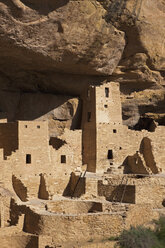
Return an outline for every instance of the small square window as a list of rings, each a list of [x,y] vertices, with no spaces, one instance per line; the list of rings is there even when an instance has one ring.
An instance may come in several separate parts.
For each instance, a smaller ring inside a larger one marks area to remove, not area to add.
[[[108,150],[108,154],[107,158],[109,159],[113,159],[113,151],[112,150]]]
[[[26,154],[26,164],[31,164],[31,154]]]
[[[37,128],[40,129],[40,125],[37,125]]]
[[[106,87],[105,90],[105,97],[107,97],[108,99],[109,95],[109,88]]]
[[[26,128],[27,128],[27,125],[23,126]]]
[[[104,108],[108,108],[108,105],[104,105]]]
[[[117,130],[115,129],[113,129],[113,133],[117,133]]]
[[[66,163],[66,155],[61,155],[61,163]]]

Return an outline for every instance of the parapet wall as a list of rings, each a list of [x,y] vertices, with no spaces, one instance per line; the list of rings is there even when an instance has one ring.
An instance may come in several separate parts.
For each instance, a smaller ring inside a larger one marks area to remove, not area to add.
[[[131,224],[133,226],[146,224],[151,222],[153,219],[158,219],[158,214],[152,211],[152,207],[149,205],[145,205],[141,204],[137,205],[128,206],[126,212],[116,213],[103,213],[81,214],[77,215],[73,214],[68,215],[66,214],[50,214],[43,211],[40,213],[35,212],[30,212],[26,215],[25,219],[24,230],[33,234],[49,236],[54,238],[54,243],[63,244],[63,246],[67,242],[74,242],[75,240],[78,242],[84,242],[90,240],[102,240],[108,238],[112,236],[117,236],[123,229],[130,228]]]

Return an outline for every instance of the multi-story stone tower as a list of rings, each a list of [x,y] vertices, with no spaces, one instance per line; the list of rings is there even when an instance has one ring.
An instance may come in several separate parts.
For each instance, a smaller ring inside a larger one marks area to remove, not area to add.
[[[105,171],[113,162],[114,157],[118,155],[113,151],[120,149],[118,141],[118,134],[122,127],[122,121],[121,104],[119,87],[118,83],[111,82],[105,84],[101,86],[90,86],[84,95],[83,112],[82,124],[83,134],[83,163],[87,165],[87,170],[91,172],[101,171]]]

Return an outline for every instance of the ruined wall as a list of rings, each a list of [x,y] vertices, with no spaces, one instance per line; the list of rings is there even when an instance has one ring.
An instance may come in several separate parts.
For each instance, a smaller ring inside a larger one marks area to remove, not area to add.
[[[13,174],[13,186],[17,195],[21,199],[25,201],[29,198],[39,197],[43,199],[43,195],[38,192],[42,188],[41,181],[41,174],[44,177],[45,189],[48,193],[47,199],[51,199],[56,193],[62,195],[67,189],[69,183],[71,172],[79,168],[81,169],[82,161],[82,130],[76,130],[72,131],[66,128],[63,135],[56,139],[63,142],[58,147],[49,145],[49,141],[48,130],[47,122],[31,122],[23,121],[19,122],[19,150],[18,150],[10,156],[6,162],[10,165],[12,165],[11,170]]]
[[[119,154],[118,159],[121,164],[122,160],[122,156],[126,158],[128,155],[133,155],[138,151],[143,157],[146,167],[150,168],[151,172],[156,173],[157,173],[161,168],[163,172],[165,169],[165,156],[164,152],[165,142],[165,137],[164,135],[165,131],[165,127],[163,126],[158,126],[155,130],[154,132],[149,132],[145,130],[139,131],[135,131],[127,129],[125,129],[125,136],[124,133],[121,137],[121,143],[123,140],[126,145]],[[149,144],[150,145],[144,145],[144,140],[148,140]],[[140,175],[140,171],[139,169],[139,173]]]
[[[123,197],[122,203],[123,202],[127,203],[142,204],[150,204],[155,208],[161,208],[163,207],[162,203],[165,197],[165,179],[160,177],[146,177],[140,178],[126,177],[118,176],[114,176],[110,178],[106,178],[106,180],[99,180],[98,183],[98,194],[99,196],[103,196],[109,201],[115,201],[120,202],[122,198]]]
[[[70,176],[70,172],[66,173],[68,172],[63,171],[63,169],[61,169],[61,172],[53,172],[48,174],[48,173],[43,175],[45,182],[45,189],[48,194],[48,199],[53,199],[53,196],[57,195],[61,195],[65,194],[66,191],[67,193],[67,188],[69,184]],[[40,198],[43,199],[43,197]],[[41,184],[41,181],[40,182]]]
[[[136,195],[135,190],[136,190],[134,185],[127,185],[127,187],[126,188],[124,184],[122,185],[118,185],[104,184],[104,182],[100,181],[98,181],[98,196],[104,196],[107,201],[118,202],[130,203],[135,204],[136,199]]]
[[[128,156],[133,155],[138,151],[146,158],[145,161],[147,167],[152,167],[151,172],[155,173],[159,171],[159,168],[161,168],[163,172],[165,169],[165,156],[164,152],[165,142],[165,135],[163,135],[165,132],[165,126],[158,126],[155,130],[155,132],[149,132],[145,130],[139,131],[130,130],[127,126],[122,125],[118,125],[100,124],[100,129],[102,132],[97,134],[98,140],[98,145],[99,149],[97,151],[98,155],[96,156],[101,157],[97,167],[100,172],[106,170],[112,163],[118,167],[125,164],[125,160]],[[146,137],[150,139],[150,146],[145,146],[142,152],[142,140]],[[112,150],[113,158],[108,161],[108,150]],[[147,154],[152,154],[152,156],[148,156]],[[141,172],[139,167],[139,169],[139,175]],[[102,140],[104,140],[104,146],[102,141]],[[138,175],[138,168],[136,172]]]
[[[140,204],[127,206],[127,210],[116,213],[105,213],[79,214],[78,215],[74,214],[69,215],[65,214],[49,214],[43,211],[41,215],[36,212],[30,212],[26,215],[25,220],[24,230],[27,232],[54,237],[53,242],[64,245],[68,242],[73,242],[76,240],[78,242],[84,242],[90,240],[102,240],[114,236],[118,235],[123,229],[130,228],[131,224],[133,226],[147,224],[151,222],[153,218],[158,219],[158,213],[152,211],[152,207],[149,205]]]
[[[3,227],[8,227],[10,223],[9,224],[10,220],[10,209],[11,195],[6,193],[6,196],[5,193],[3,196],[2,193],[2,187],[0,190],[1,191],[0,200],[0,225],[1,229]],[[4,189],[3,189],[4,192],[6,190]],[[7,193],[7,190],[6,191]]]
[[[73,200],[64,200],[58,201],[59,200],[52,202],[51,201],[47,203],[47,210],[53,213],[71,214],[79,214],[97,212],[102,212],[102,203],[91,201]]]
[[[12,179],[13,189],[14,189],[16,194],[22,201],[26,201],[32,198],[38,198],[46,200],[51,199],[53,199],[53,196],[66,194],[69,192],[70,194],[70,190],[68,189],[70,180],[70,173],[64,173],[62,170],[61,173],[53,172],[53,170],[49,172],[51,173],[34,174],[33,172],[29,175],[27,174],[23,175],[21,174],[13,175],[13,181]]]
[[[57,142],[61,141],[61,145],[58,146],[60,147],[56,147],[53,150],[51,146],[51,163],[55,165],[55,170],[59,172],[60,174],[61,170],[64,172],[70,172],[76,169],[77,166],[81,167],[82,163],[82,131],[80,130],[76,130],[72,131],[66,128],[63,134],[64,135],[59,136],[57,140]]]
[[[7,188],[8,189],[12,191],[12,166],[10,162],[6,160],[2,160],[4,161],[0,161],[0,181],[1,187]]]
[[[131,205],[127,206],[126,216],[125,229],[129,229],[131,226],[135,226],[144,225],[148,226],[149,223],[150,225],[150,227],[153,222],[153,220],[155,220],[159,218],[159,216],[158,212],[154,211],[153,210],[152,206],[149,204],[145,204],[141,203],[139,204]]]
[[[135,154],[137,150],[142,153],[144,158],[146,166],[152,167],[152,173],[159,173],[159,168],[163,167],[165,156],[163,150],[164,145],[165,147],[165,135],[161,135],[165,133],[165,129],[163,126],[159,126],[152,132],[148,132],[147,130],[137,131],[131,130],[126,126],[122,125],[121,102],[120,97],[119,84],[111,82],[98,87],[96,86],[95,88],[89,87],[89,89],[84,96],[83,115],[83,147],[85,155],[83,155],[84,159],[84,163],[89,164],[90,158],[87,158],[91,151],[94,157],[96,151],[96,156],[93,161],[94,168],[95,166],[98,172],[102,172],[106,171],[109,167],[115,165],[117,168],[123,164],[125,159],[130,155]],[[150,146],[144,146],[143,153],[141,143],[144,138],[144,141],[147,136],[150,140]],[[95,107],[97,109],[90,110]],[[95,135],[91,136],[93,132]]]
[[[25,217],[25,221],[24,230],[31,233],[40,234],[54,237],[54,241],[64,244],[66,242],[78,240],[76,241],[87,241],[90,239],[102,239],[105,237],[109,237],[117,234],[122,230],[123,226],[122,216],[118,215],[112,215],[100,213],[95,214],[91,214],[85,215],[86,214],[74,215],[59,215],[55,214],[49,215],[45,213],[42,216],[35,218],[36,214],[28,215]],[[58,230],[63,230],[62,232]]]
[[[22,232],[15,234],[17,233],[9,234],[6,230],[6,232],[1,231],[0,234],[0,239],[1,247],[4,248],[12,247],[17,248],[27,247],[28,248],[38,248],[38,237],[34,235],[26,234]]]
[[[137,204],[142,203],[147,203],[151,204],[154,208],[162,208],[163,206],[163,201],[165,198],[165,180],[163,179],[151,179],[150,182],[143,182],[140,184],[136,186],[136,202]]]

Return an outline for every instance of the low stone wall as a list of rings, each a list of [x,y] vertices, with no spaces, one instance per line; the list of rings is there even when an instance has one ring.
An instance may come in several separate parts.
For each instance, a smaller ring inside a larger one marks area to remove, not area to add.
[[[36,212],[32,211],[27,212],[25,218],[24,227],[24,231],[27,232],[38,235],[41,235],[53,237],[55,243],[62,244],[62,245],[68,242],[74,242],[75,240],[80,243],[86,242],[90,240],[105,240],[110,237],[118,235],[123,229],[130,228],[131,224],[133,226],[147,224],[158,218],[159,214],[153,210],[151,205],[141,204],[136,205],[128,205],[124,208],[117,212],[106,213],[100,212],[101,213],[81,214],[77,215],[73,214],[53,214],[49,212],[45,211]]]
[[[2,231],[0,234],[0,247],[3,248],[7,248],[11,247],[16,248],[21,248],[25,247],[30,248],[38,248],[38,237],[33,235],[22,233],[24,232],[21,232],[17,234],[8,235],[6,234],[4,235]]]
[[[94,212],[102,212],[102,203],[98,202],[90,201],[80,201],[76,200],[74,201],[68,200],[69,201],[65,200],[66,201],[51,201],[47,203],[47,210],[54,213],[72,214],[80,214]]]
[[[133,185],[127,185],[125,188],[125,185],[117,185],[119,186],[113,185],[104,185],[100,180],[98,183],[98,194],[99,196],[103,196],[107,199],[105,200],[112,201],[128,203],[135,203],[135,186]]]
[[[114,177],[106,178],[103,180],[98,180],[98,194],[99,196],[103,196],[109,201],[115,201],[120,202],[122,199],[122,202],[126,203],[141,204],[150,204],[155,208],[159,208],[163,207],[162,203],[165,198],[165,178],[160,176],[160,177],[139,177],[128,175],[130,176],[124,176],[124,180],[123,178],[122,180],[123,176],[113,176]]]
[[[94,240],[107,238],[119,234],[124,227],[123,218],[121,215],[99,213],[95,214],[70,215],[53,215],[45,212],[41,215],[34,213],[26,215],[25,220],[24,227],[24,231],[34,234],[40,235],[44,235],[54,237],[54,241],[58,243],[63,244],[66,242],[72,242],[76,241],[81,242],[87,241],[91,239]]]

